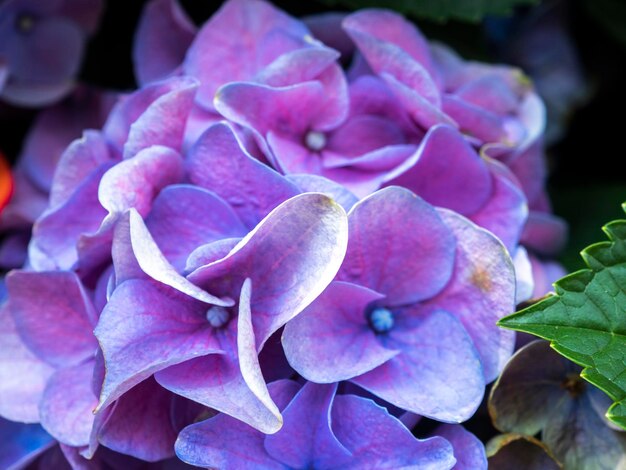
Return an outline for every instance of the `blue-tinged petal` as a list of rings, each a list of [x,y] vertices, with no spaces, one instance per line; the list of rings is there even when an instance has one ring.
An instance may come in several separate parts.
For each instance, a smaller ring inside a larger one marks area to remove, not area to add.
[[[283,334],[282,341],[286,356],[291,366],[305,378],[317,383],[329,383],[346,380],[374,369],[396,355],[399,351],[384,347],[368,324],[365,312],[369,305],[384,298],[384,296],[367,288],[344,282],[333,282],[314,302],[295,318],[286,324]]]
[[[481,364],[473,343],[460,322],[447,312],[437,311],[424,316],[417,310],[396,315],[394,328],[389,332],[388,346],[402,351],[397,355],[376,369],[350,380],[386,401],[405,410],[445,422],[461,422],[472,416],[482,400],[485,384]]]
[[[341,268],[339,279],[357,283],[385,295],[390,305],[402,305],[426,299],[438,293],[450,279],[454,263],[455,240],[450,230],[444,223],[433,207],[407,189],[396,187],[389,187],[375,193],[356,204],[349,213],[349,230],[350,236],[346,258]]]
[[[484,445],[477,437],[459,425],[444,424],[439,426],[432,434],[443,438],[452,444],[454,455],[457,463],[453,466],[454,470],[487,470],[487,458]]]

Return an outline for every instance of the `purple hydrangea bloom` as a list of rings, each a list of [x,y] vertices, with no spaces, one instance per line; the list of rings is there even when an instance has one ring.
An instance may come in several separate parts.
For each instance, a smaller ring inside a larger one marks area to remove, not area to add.
[[[508,252],[516,253],[527,214],[527,190],[506,157],[526,150],[540,126],[533,92],[510,69],[468,65],[426,43],[416,29],[392,13],[366,11],[346,18],[341,47],[357,49],[354,65],[346,74],[340,65],[340,53],[313,38],[307,26],[260,0],[230,0],[196,33],[174,0],[157,0],[148,4],[138,32],[135,53],[140,89],[119,99],[100,130],[87,130],[63,152],[52,177],[35,160],[24,167],[35,185],[45,181],[49,204],[34,225],[26,269],[8,275],[9,302],[0,309],[0,378],[10,378],[23,367],[23,380],[0,381],[0,415],[17,421],[38,422],[61,443],[60,450],[74,466],[99,465],[112,451],[153,463],[172,457],[179,432],[178,454],[193,464],[234,457],[230,449],[202,440],[208,434],[241,438],[245,453],[279,468],[318,464],[359,466],[375,459],[388,466],[423,464],[448,468],[453,464],[451,447],[442,439],[420,442],[371,399],[335,394],[337,381],[347,380],[380,397],[379,403],[451,423],[469,418],[481,401],[485,384],[496,377],[512,351],[513,335],[494,326],[497,319],[514,308],[515,282]],[[455,427],[442,429],[457,450],[457,461],[480,468],[485,462],[470,434]],[[474,103],[483,77],[499,94],[487,103]],[[298,390],[292,367],[310,382]],[[394,436],[396,447],[373,431]],[[353,427],[355,418],[376,425]],[[499,123],[493,134],[486,133],[491,121]]]
[[[485,382],[495,379],[513,349],[513,336],[498,329],[494,324],[498,317],[513,309],[515,282],[513,272],[505,249],[495,237],[452,212],[439,212],[406,189],[392,187],[378,192],[356,204],[349,213],[350,235],[347,254],[336,281],[304,312],[286,325],[283,337],[284,348],[290,364],[307,379],[320,383],[350,380],[381,398],[405,410],[449,422],[459,422],[471,416],[481,401]]]
[[[279,433],[268,436],[225,415],[221,415],[185,428],[181,433],[176,445],[177,455],[184,461],[198,466],[225,469],[278,469],[301,468],[346,469],[374,468],[383,469],[404,468],[447,469],[452,468],[455,460],[450,446],[444,439],[437,437],[425,440],[418,440],[395,418],[371,400],[351,395],[335,395],[337,385],[319,385],[309,382],[301,387],[296,382],[285,380],[269,384],[269,391],[285,417],[285,424]]]
[[[96,28],[103,5],[101,0],[51,0],[43,2],[30,0],[6,0],[0,6],[0,98],[11,103],[24,106],[40,106],[49,104],[59,100],[70,92],[74,86],[74,79],[78,72],[87,38]]]

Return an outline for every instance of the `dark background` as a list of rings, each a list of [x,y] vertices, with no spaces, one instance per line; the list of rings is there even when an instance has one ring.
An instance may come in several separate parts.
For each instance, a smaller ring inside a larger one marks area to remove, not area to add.
[[[574,1],[569,4],[568,23],[593,93],[589,101],[572,115],[565,138],[548,149],[550,172],[549,187],[556,213],[564,217],[570,224],[570,241],[561,259],[570,270],[583,266],[577,254],[585,245],[604,239],[599,227],[610,220],[624,216],[620,204],[626,200],[626,42],[619,42],[597,22],[593,20],[579,2]],[[131,60],[131,47],[134,31],[145,1],[120,2],[109,0],[98,33],[89,43],[80,79],[93,85],[122,90],[131,89],[135,86]],[[443,24],[417,18],[416,22],[429,38],[438,38],[448,43],[466,57],[484,60],[494,59],[495,55],[480,24],[471,24],[453,21]],[[23,138],[37,111],[12,109],[0,104],[0,149],[13,162],[19,153]],[[220,1],[180,0],[183,6],[197,24],[202,24],[221,5]],[[325,4],[315,1],[294,3],[283,0],[274,3],[296,17],[329,10]],[[516,16],[522,16],[529,10],[525,7],[517,9]]]

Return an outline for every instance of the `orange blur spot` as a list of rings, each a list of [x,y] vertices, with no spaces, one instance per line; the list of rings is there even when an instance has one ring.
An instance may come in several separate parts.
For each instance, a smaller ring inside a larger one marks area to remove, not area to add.
[[[6,206],[10,199],[13,191],[13,180],[10,167],[3,154],[0,152],[0,212]]]

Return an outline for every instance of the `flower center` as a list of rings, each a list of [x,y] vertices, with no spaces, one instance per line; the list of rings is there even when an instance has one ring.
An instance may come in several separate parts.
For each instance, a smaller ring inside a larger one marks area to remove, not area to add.
[[[16,27],[18,31],[25,34],[29,33],[33,30],[35,23],[35,18],[32,14],[28,13],[22,13],[17,16],[15,21]]]
[[[213,328],[218,329],[223,327],[227,324],[230,319],[231,315],[228,309],[224,307],[220,306],[212,306],[207,310],[206,314],[206,318],[209,323]]]
[[[326,142],[326,137],[324,133],[317,131],[309,131],[305,137],[305,145],[311,150],[315,151],[319,151],[323,149],[326,145],[327,141]]]
[[[380,334],[384,334],[388,332],[392,329],[394,325],[394,321],[393,312],[387,308],[381,307],[376,307],[369,311],[368,317],[368,321],[371,328],[375,333]]]

